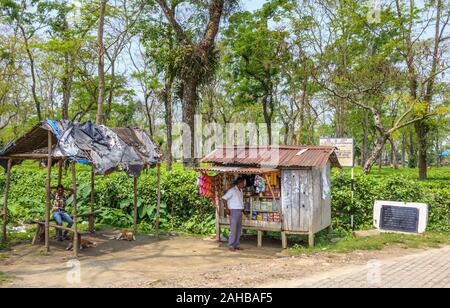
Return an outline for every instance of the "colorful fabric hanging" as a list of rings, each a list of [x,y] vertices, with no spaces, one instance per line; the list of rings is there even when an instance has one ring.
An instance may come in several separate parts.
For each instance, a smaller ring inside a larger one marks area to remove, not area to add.
[[[215,192],[221,192],[222,190],[222,178],[220,175],[212,176],[208,176],[207,174],[201,173],[198,178],[198,182],[199,190],[200,195],[206,197],[211,198],[212,201],[215,206],[216,199],[216,195]]]

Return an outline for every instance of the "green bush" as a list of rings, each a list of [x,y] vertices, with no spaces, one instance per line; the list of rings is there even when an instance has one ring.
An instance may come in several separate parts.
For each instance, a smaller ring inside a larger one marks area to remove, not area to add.
[[[192,233],[209,234],[214,231],[214,208],[210,199],[199,196],[197,184],[198,172],[175,169],[167,173],[162,167],[161,185],[160,228],[170,230],[177,229]],[[34,219],[40,219],[44,216],[46,195],[45,190],[46,169],[38,168],[33,163],[24,163],[23,165],[14,167],[12,174],[12,181],[9,199],[10,219],[12,223],[22,223]],[[123,228],[129,228],[133,223],[133,178],[128,176],[124,173],[113,173],[107,176],[96,176],[95,181],[95,194],[96,200],[95,209],[100,212],[96,220],[102,224]],[[139,179],[138,190],[138,212],[140,228],[148,232],[152,231],[156,215],[157,193],[157,179],[155,169],[145,170]],[[78,194],[78,208],[80,213],[90,211],[90,172],[87,167],[81,166],[77,168]],[[62,184],[66,187],[71,187],[71,181],[70,172],[64,171]],[[52,186],[57,182],[56,167],[52,171]],[[0,190],[4,191],[4,175],[3,172],[0,176]],[[71,213],[72,198],[68,198],[67,209]],[[3,202],[3,197],[0,202],[1,207]]]
[[[426,202],[429,206],[429,229],[436,231],[450,231],[450,187],[448,179],[444,176],[436,180],[421,182],[411,178],[409,169],[404,169],[405,174],[398,173],[364,176],[357,173],[354,184],[354,199],[351,203],[351,181],[348,172],[333,171],[332,180],[332,209],[333,225],[336,230],[350,231],[350,216],[354,215],[354,222],[357,229],[372,228],[372,213],[374,200],[390,200],[416,202]],[[200,234],[211,234],[214,230],[214,208],[210,199],[199,196],[197,184],[198,173],[191,170],[185,171],[177,167],[168,173],[162,167],[161,182],[161,201],[160,226],[162,230],[177,230]],[[10,218],[12,223],[20,224],[31,219],[40,219],[44,216],[45,202],[45,184],[46,170],[31,163],[13,167],[11,191],[9,200]],[[98,223],[128,229],[133,223],[133,179],[122,173],[114,173],[108,176],[99,176],[95,179],[96,207],[100,212],[97,218]],[[156,171],[151,169],[144,172],[139,180],[138,214],[139,214],[139,229],[150,233],[153,229],[156,215],[157,183]],[[90,211],[90,169],[81,165],[77,170],[78,188],[78,206],[80,212]],[[63,184],[68,188],[71,184],[70,172],[65,171],[63,175]],[[4,172],[0,173],[0,188],[3,193],[4,187]],[[52,184],[57,183],[56,167],[52,174]],[[68,211],[71,211],[72,200],[68,199]],[[3,198],[0,198],[0,206],[3,206]]]
[[[409,202],[420,202],[427,203],[429,207],[429,230],[438,231],[450,231],[450,185],[444,185],[440,182],[422,182],[400,175],[385,176],[381,177],[359,175],[355,177],[354,184],[354,197],[352,203],[351,192],[351,180],[348,175],[337,171],[334,174],[332,180],[332,210],[333,224],[335,228],[339,229],[350,230],[351,215],[353,215],[356,229],[367,229],[372,227],[373,207],[375,200],[387,200]]]

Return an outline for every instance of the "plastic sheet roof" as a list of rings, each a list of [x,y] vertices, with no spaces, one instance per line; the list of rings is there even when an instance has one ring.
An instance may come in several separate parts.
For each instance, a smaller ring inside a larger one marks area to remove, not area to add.
[[[84,123],[76,123],[68,121],[57,121],[47,120],[34,127],[31,131],[9,144],[0,152],[0,156],[7,157],[13,155],[27,154],[48,153],[48,131],[52,132],[53,140],[52,158],[65,158],[94,166],[94,171],[98,174],[104,174],[116,171],[123,171],[136,176],[146,167],[155,166],[161,156],[151,139],[143,130],[134,128],[111,128],[101,125],[96,125],[89,121]],[[4,167],[6,161],[0,161]]]
[[[235,146],[227,147],[223,146],[215,150],[202,159],[201,163],[209,163],[226,166],[237,166],[256,167],[261,168],[265,167],[276,168],[302,168],[323,167],[330,161],[332,167],[341,167],[337,158],[334,147],[320,146]]]

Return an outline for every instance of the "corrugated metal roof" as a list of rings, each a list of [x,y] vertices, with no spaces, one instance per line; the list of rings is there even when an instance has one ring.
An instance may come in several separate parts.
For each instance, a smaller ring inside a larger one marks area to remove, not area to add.
[[[204,163],[210,163],[222,165],[248,166],[257,167],[287,168],[304,167],[324,167],[329,160],[332,167],[341,167],[336,156],[334,147],[320,146],[239,146],[225,147],[220,147],[209,154],[201,161]]]
[[[248,174],[262,174],[276,172],[280,171],[278,169],[268,168],[251,168],[239,167],[219,166],[215,166],[213,167],[199,167],[195,168],[196,171],[203,172],[208,172],[227,173]]]

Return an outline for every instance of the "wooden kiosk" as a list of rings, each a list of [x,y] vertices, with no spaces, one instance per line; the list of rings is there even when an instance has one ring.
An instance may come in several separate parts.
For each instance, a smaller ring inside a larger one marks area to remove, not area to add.
[[[314,245],[314,234],[326,228],[331,226],[331,195],[330,168],[340,166],[333,147],[306,146],[236,146],[232,147],[220,147],[205,157],[202,162],[214,165],[195,169],[203,173],[212,173],[220,176],[220,185],[215,188],[216,226],[216,235],[219,240],[221,228],[229,226],[229,218],[225,215],[221,196],[233,185],[234,178],[238,176],[257,175],[264,180],[266,186],[263,193],[252,192],[251,188],[244,190],[244,202],[246,206],[243,217],[243,229],[256,230],[258,235],[258,246],[262,246],[262,236],[264,231],[274,231],[281,232],[282,244],[283,248],[287,248],[287,234],[303,234],[308,235],[310,247]]]
[[[8,218],[8,198],[11,181],[11,171],[13,166],[27,160],[31,160],[45,162],[47,170],[46,183],[46,201],[44,221],[34,221],[38,226],[38,230],[43,227],[45,231],[45,240],[44,244],[47,252],[50,251],[49,231],[50,227],[68,230],[73,233],[74,247],[74,255],[78,258],[79,248],[80,234],[77,223],[78,219],[83,216],[89,218],[89,232],[94,233],[95,209],[95,192],[94,188],[95,168],[91,168],[91,178],[90,213],[78,214],[77,203],[77,189],[76,160],[55,153],[55,149],[58,143],[58,139],[54,131],[50,129],[45,121],[36,126],[29,132],[6,147],[0,154],[0,164],[6,168],[6,177],[3,212],[1,213],[3,222],[2,229],[2,240],[6,242],[8,234],[7,230]],[[57,185],[61,184],[63,164],[66,162],[70,163],[72,182],[73,195],[72,216],[74,223],[71,229],[60,226],[50,224],[51,204],[51,177],[52,167],[56,162],[58,166],[58,176]],[[108,130],[113,131],[117,136],[122,141],[138,153],[144,168],[157,167],[158,184],[157,193],[157,209],[156,226],[157,232],[159,227],[160,187],[160,171],[159,154],[151,161],[142,154],[146,146],[138,136],[142,136],[144,132],[140,130],[131,128],[116,128]],[[137,205],[138,185],[138,176],[134,176],[134,231],[137,232],[137,225],[138,209]],[[37,241],[39,230],[33,240],[34,245]],[[92,161],[88,161],[88,164],[92,165]]]

